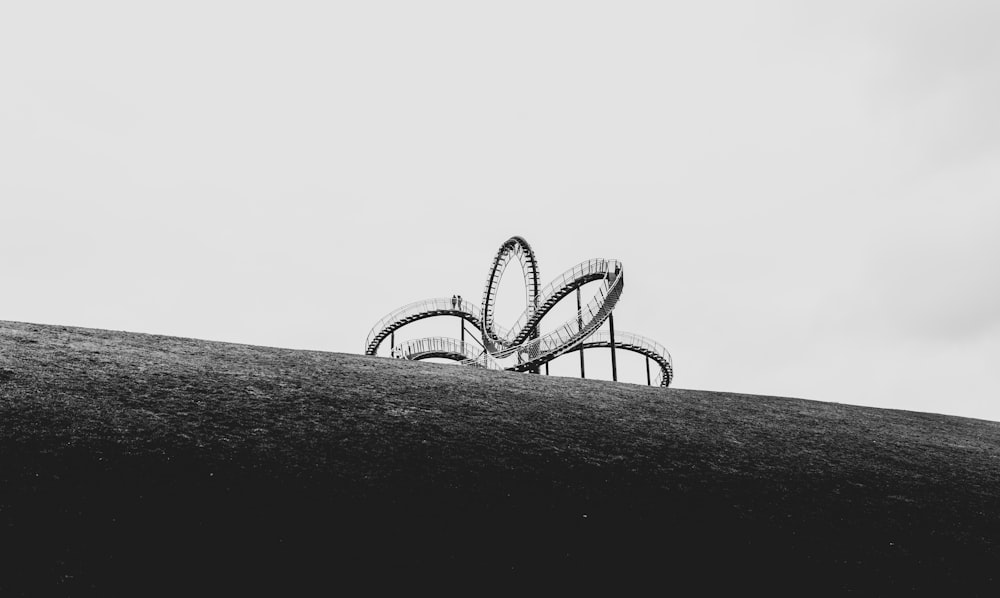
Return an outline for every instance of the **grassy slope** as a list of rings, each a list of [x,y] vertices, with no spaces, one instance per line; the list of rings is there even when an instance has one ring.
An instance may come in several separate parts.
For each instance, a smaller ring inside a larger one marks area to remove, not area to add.
[[[284,588],[291,583],[338,588],[358,580],[372,587],[416,583],[478,584],[466,588],[542,582],[566,586],[651,581],[662,587],[762,586],[790,593],[961,589],[964,595],[994,592],[1000,556],[1000,423],[782,398],[690,391],[511,373],[349,355],[277,349],[98,330],[0,322],[0,568],[0,595],[28,589],[62,592],[145,593],[158,588]]]

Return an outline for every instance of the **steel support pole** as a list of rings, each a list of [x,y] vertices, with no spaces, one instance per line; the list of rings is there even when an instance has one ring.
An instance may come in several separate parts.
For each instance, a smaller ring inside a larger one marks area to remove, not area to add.
[[[538,322],[533,329],[531,333],[528,337],[529,341],[534,341],[540,337],[540,322]],[[532,347],[528,350],[528,359],[535,359],[539,354],[539,348],[538,344],[532,343]],[[537,302],[538,298],[536,294],[529,301],[529,305],[531,308],[531,315],[533,316],[537,310],[538,306]],[[540,375],[541,373],[541,368],[536,365],[528,371],[533,374]],[[538,289],[537,285],[535,285],[533,290],[537,291]],[[528,288],[526,291],[530,293],[532,289]]]
[[[615,346],[615,338],[614,329],[613,314],[609,314],[610,333],[611,345],[611,353],[612,369],[613,381],[617,381],[616,353]]]
[[[580,314],[582,308],[581,305],[581,291],[580,287],[577,287],[576,292],[578,316],[578,321],[579,331],[582,332],[582,314]],[[581,378],[585,378],[584,350],[582,341],[579,349],[580,357]]]
[[[545,375],[549,375],[549,362],[546,362],[545,365]]]
[[[646,367],[647,381],[647,385],[651,386],[650,368],[649,361],[649,357],[646,357]]]
[[[477,343],[481,348],[485,349],[482,342],[473,334],[470,334],[469,338]],[[464,322],[463,324],[463,330],[464,328]]]
[[[460,324],[461,330],[460,336],[460,340],[464,343],[465,339],[465,334],[464,319],[461,317],[459,317]]]

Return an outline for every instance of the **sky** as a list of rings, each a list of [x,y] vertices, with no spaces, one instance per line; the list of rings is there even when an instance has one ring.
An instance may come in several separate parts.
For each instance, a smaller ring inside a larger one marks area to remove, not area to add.
[[[1000,4],[992,0],[918,1],[502,2],[94,2],[4,2],[0,15],[0,319],[140,332],[292,348],[361,354],[371,325],[398,306],[429,297],[481,298],[490,260],[505,239],[521,234],[538,253],[543,284],[580,261],[597,257],[621,259],[627,282],[615,314],[616,328],[643,334],[667,346],[674,360],[676,388],[740,392],[958,415],[1000,421],[1000,35]],[[508,273],[500,313],[513,322],[520,282]],[[410,334],[458,334],[452,318],[415,326]],[[575,356],[553,361],[554,374],[579,375]],[[606,358],[588,353],[588,373],[601,378]],[[645,383],[632,366],[627,381]]]

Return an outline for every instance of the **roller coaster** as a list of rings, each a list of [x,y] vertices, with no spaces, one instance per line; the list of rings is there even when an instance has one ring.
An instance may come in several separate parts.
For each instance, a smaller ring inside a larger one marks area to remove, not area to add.
[[[538,262],[534,251],[524,238],[515,235],[503,243],[492,260],[481,304],[476,305],[459,297],[426,299],[403,306],[387,314],[374,325],[365,340],[365,355],[376,355],[381,343],[389,338],[393,357],[414,360],[445,358],[473,367],[540,373],[540,368],[560,356],[573,351],[580,351],[581,377],[585,377],[583,350],[593,348],[611,348],[612,378],[617,381],[617,350],[638,353],[646,358],[647,384],[668,387],[673,379],[672,359],[667,349],[655,341],[637,334],[615,330],[613,312],[623,290],[624,278],[622,264],[615,259],[592,259],[573,266],[540,289]],[[515,260],[519,262],[524,277],[526,308],[510,328],[505,328],[494,322],[497,293],[506,268]],[[395,331],[413,322],[438,315],[462,318],[461,338],[440,337],[422,338],[395,343]],[[572,318],[543,334],[540,329],[541,320],[562,300],[575,291],[578,309]],[[599,282],[595,296],[585,305],[581,303],[581,287],[590,282]],[[471,342],[465,339],[466,322],[480,332],[481,340]],[[654,378],[650,373],[651,361],[660,369]],[[607,331],[599,330],[606,322],[610,325]]]

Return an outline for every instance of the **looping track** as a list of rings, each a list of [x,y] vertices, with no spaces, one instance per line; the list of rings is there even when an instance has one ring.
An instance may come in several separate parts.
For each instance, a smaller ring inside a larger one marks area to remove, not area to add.
[[[527,241],[521,237],[515,236],[506,241],[500,248],[494,258],[489,271],[482,302],[483,321],[482,330],[485,341],[494,346],[507,347],[520,343],[533,334],[537,337],[537,330],[522,327],[514,339],[507,338],[507,335],[499,334],[495,329],[494,316],[496,297],[502,277],[511,261],[515,257],[519,260],[524,278],[526,308],[524,314],[530,317],[536,311],[539,287],[539,272],[537,258]]]
[[[539,272],[537,259],[526,239],[516,236],[507,240],[497,251],[489,270],[480,308],[468,301],[456,302],[448,298],[429,299],[412,303],[397,309],[380,319],[370,331],[365,342],[365,355],[375,355],[381,343],[396,330],[412,322],[435,316],[453,316],[462,318],[480,332],[483,346],[451,338],[438,337],[408,341],[393,347],[393,354],[409,359],[444,358],[479,367],[537,372],[540,366],[569,351],[597,347],[606,347],[638,353],[654,361],[661,368],[656,378],[656,385],[669,386],[673,377],[672,360],[665,347],[654,341],[636,334],[620,331],[613,336],[598,330],[611,314],[623,290],[624,280],[622,263],[611,259],[592,259],[580,263],[561,274],[543,288],[539,288]],[[521,267],[526,289],[526,308],[510,329],[504,329],[494,322],[496,298],[502,276],[515,258]],[[539,331],[541,321],[560,301],[582,285],[600,280],[596,295],[570,319],[544,334]]]

